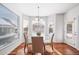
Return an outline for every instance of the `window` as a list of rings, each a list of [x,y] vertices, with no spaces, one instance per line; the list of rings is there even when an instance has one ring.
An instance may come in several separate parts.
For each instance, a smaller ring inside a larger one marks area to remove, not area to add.
[[[67,24],[67,33],[72,33],[72,24]]]
[[[28,21],[29,20],[25,19],[23,21],[23,26],[24,32],[27,32],[28,34]]]
[[[49,27],[49,34],[52,33],[53,33],[53,24],[50,24]]]

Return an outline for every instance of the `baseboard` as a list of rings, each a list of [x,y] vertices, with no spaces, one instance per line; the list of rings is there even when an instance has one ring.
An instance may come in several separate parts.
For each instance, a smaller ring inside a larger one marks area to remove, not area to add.
[[[63,42],[53,42],[56,43],[65,43]]]

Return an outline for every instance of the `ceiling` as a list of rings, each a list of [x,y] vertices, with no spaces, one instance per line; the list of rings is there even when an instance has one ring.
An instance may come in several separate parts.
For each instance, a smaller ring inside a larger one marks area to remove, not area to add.
[[[32,16],[38,16],[38,8],[37,8],[39,5],[39,16],[48,16],[52,14],[60,13],[64,13],[71,9],[72,8],[78,5],[78,3],[42,3],[36,4],[38,3],[34,4],[36,3],[11,3],[10,6],[11,4],[15,6],[14,7],[16,6],[17,9],[25,15]]]

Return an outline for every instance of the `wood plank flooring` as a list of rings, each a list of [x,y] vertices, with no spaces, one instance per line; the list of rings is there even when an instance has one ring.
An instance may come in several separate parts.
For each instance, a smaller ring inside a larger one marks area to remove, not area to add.
[[[53,51],[50,45],[51,44],[46,44],[45,47],[46,48],[45,55],[79,55],[79,51],[72,47],[64,43],[54,43],[54,45],[53,43],[54,47]],[[25,54],[24,53],[24,43],[23,43],[19,46],[8,55],[34,55],[32,53],[32,46],[33,45],[29,44],[28,49],[28,53],[27,53],[27,49],[26,47],[26,52],[27,54]]]
[[[58,50],[62,55],[79,55],[79,51],[76,49],[72,47],[71,46],[64,43],[54,43],[54,48]]]

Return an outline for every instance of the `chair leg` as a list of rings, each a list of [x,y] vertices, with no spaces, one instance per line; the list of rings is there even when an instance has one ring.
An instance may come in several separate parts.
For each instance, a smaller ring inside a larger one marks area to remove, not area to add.
[[[46,50],[45,49],[45,45],[44,43],[44,48],[43,55],[44,55]]]
[[[53,49],[53,43],[52,45],[52,51]]]
[[[24,46],[24,54],[26,54],[25,48],[26,50],[26,43]]]
[[[53,43],[50,44],[51,47],[53,52]],[[52,52],[52,53],[54,53]]]
[[[24,47],[24,54],[26,54],[26,47],[27,49],[27,53],[28,51],[28,45],[25,44]]]

